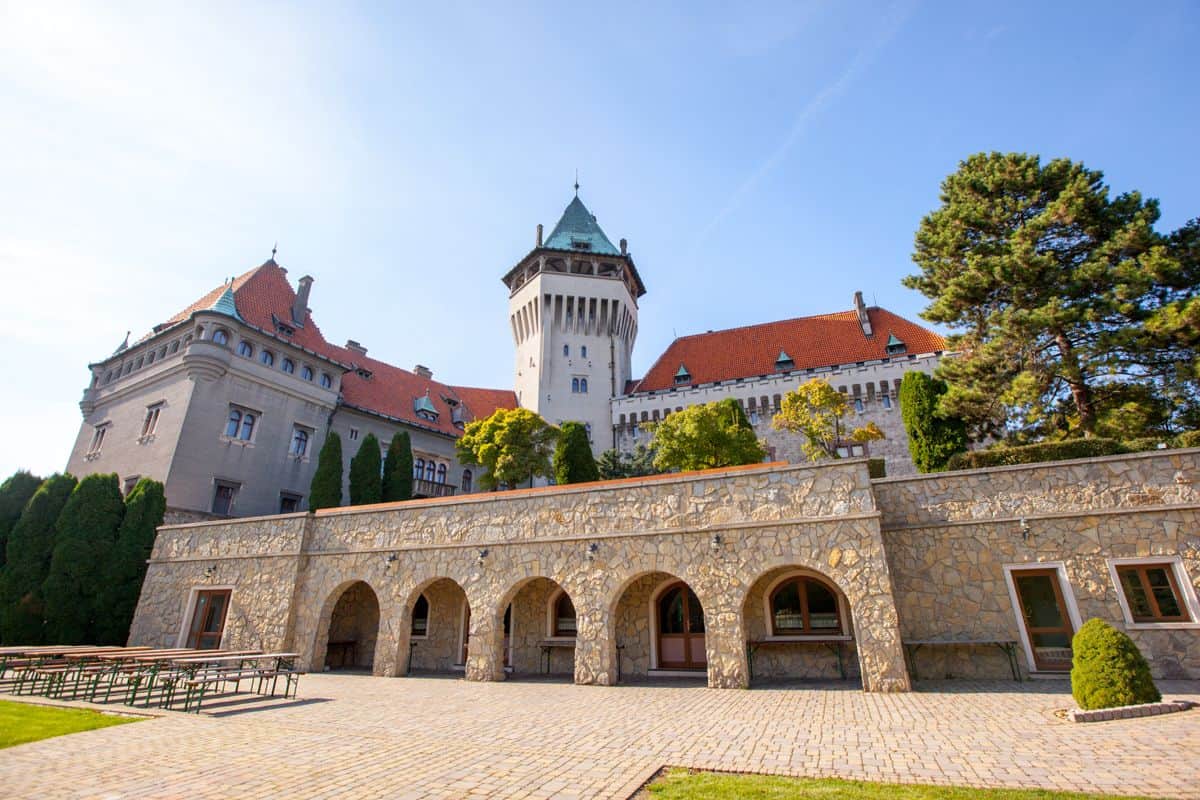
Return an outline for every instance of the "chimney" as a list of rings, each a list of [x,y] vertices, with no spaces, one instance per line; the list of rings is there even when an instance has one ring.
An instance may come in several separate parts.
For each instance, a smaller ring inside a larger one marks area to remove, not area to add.
[[[536,242],[535,247],[539,248],[543,246],[543,226],[540,222],[536,227]]]
[[[869,337],[873,335],[871,323],[863,299],[863,293],[857,290],[854,295],[854,304],[860,325],[865,335]]]
[[[314,279],[310,276],[300,277],[298,289],[292,308],[292,319],[295,324],[299,325],[303,325],[308,307],[309,298],[312,284]]]
[[[620,247],[620,251],[622,255],[627,255],[627,239],[622,238],[619,243]]]
[[[367,354],[367,348],[354,340],[347,340],[345,346],[347,349],[364,356]]]
[[[432,379],[433,372],[427,367],[418,363],[412,371],[416,374],[427,379]]]

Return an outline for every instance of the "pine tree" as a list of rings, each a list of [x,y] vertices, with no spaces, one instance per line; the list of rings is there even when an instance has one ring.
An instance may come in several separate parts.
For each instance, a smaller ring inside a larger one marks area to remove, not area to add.
[[[0,484],[0,569],[4,565],[6,558],[5,552],[9,534],[19,519],[25,506],[42,483],[42,479],[24,470],[19,470]]]
[[[314,511],[324,508],[341,506],[342,496],[343,458],[340,436],[336,433],[330,430],[318,456],[318,462],[310,487],[309,510]]]
[[[405,431],[395,433],[389,445],[384,463],[381,491],[382,501],[387,502],[407,500],[412,498],[413,472],[413,459],[409,434]]]
[[[381,473],[382,469],[379,442],[373,434],[368,434],[362,440],[358,452],[351,460],[349,479],[350,505],[363,505],[377,503],[381,501]]]
[[[966,425],[960,418],[943,416],[939,408],[939,398],[947,392],[946,382],[931,377],[921,372],[912,371],[905,374],[901,382],[899,397],[902,418],[908,437],[909,451],[919,472],[924,473],[944,470],[947,462],[954,454],[966,451],[967,439]]]
[[[163,483],[143,477],[125,499],[125,513],[118,531],[115,545],[110,552],[105,573],[105,582],[100,595],[100,613],[97,623],[97,644],[124,645],[128,639],[129,629],[138,600],[158,526],[162,524],[166,507]]]
[[[560,485],[589,482],[599,480],[599,474],[596,462],[592,454],[585,425],[578,422],[569,421],[562,424],[553,459],[553,466],[556,483]]]
[[[99,607],[99,598],[106,581],[105,567],[124,514],[124,504],[120,492],[118,475],[109,473],[89,475],[79,482],[56,521],[56,538],[48,575],[43,586],[48,641],[59,644],[96,643],[97,617],[107,611]]]
[[[76,486],[76,479],[69,475],[54,475],[44,481],[25,506],[17,523],[13,526],[7,545],[7,563],[0,577],[0,640],[7,644],[46,644],[42,587],[48,572],[55,541],[55,523]]]

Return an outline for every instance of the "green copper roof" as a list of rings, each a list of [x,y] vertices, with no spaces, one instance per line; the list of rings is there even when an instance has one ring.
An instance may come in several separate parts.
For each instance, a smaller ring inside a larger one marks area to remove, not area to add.
[[[781,350],[776,360],[776,365],[788,363],[793,363],[793,359],[783,350]]]
[[[414,399],[414,412],[419,413],[423,411],[431,414],[437,416],[438,412],[431,399],[428,393]]]
[[[678,378],[686,378],[690,377],[690,374],[684,365],[681,363],[679,370],[676,372],[675,377]]]
[[[234,294],[232,290],[232,283],[226,286],[225,290],[217,300],[208,310],[224,314],[240,321],[244,321],[238,312],[235,301]]]
[[[887,347],[904,346],[904,342],[891,333],[889,333],[889,338],[887,342]]]
[[[596,253],[610,255],[621,255],[606,236],[597,223],[596,219],[584,205],[577,195],[566,208],[561,218],[543,245],[548,248]]]

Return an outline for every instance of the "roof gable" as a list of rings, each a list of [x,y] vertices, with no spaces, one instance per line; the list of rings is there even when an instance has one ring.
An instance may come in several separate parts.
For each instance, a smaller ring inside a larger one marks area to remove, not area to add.
[[[611,255],[621,255],[600,228],[595,218],[576,195],[564,211],[562,216],[543,245],[550,249],[570,250]]]

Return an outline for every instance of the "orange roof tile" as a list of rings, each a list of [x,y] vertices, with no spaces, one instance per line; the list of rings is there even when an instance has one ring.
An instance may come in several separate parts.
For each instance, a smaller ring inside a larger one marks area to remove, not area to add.
[[[777,358],[783,350],[792,358],[794,370],[849,364],[890,357],[885,348],[890,334],[905,343],[907,354],[944,351],[945,341],[941,335],[879,307],[871,307],[867,310],[873,333],[871,337],[865,336],[854,310],[823,315],[797,318],[681,337],[674,340],[630,393],[664,390],[675,386],[675,377],[681,366],[685,368],[692,385],[775,374]]]

